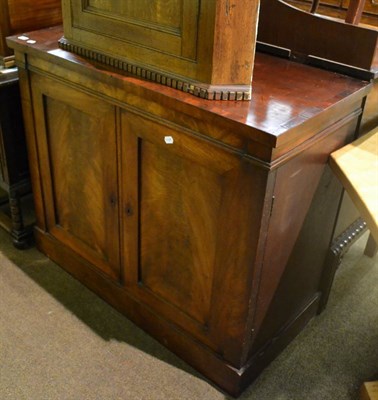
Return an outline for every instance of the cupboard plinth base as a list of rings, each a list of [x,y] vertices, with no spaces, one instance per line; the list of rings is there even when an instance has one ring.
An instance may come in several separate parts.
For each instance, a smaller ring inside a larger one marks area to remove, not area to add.
[[[71,275],[132,321],[150,335],[201,373],[213,383],[221,389],[235,397],[239,396],[257,377],[265,367],[279,355],[284,349],[301,331],[316,314],[319,305],[320,293],[309,300],[292,320],[262,349],[256,352],[242,368],[235,368],[210,350],[167,321],[160,317],[150,309],[139,302],[134,298],[116,282],[106,279],[102,274],[94,270],[88,277],[88,268],[92,267],[83,259],[67,247],[63,245],[47,233],[42,231],[36,227],[34,231],[37,248]]]

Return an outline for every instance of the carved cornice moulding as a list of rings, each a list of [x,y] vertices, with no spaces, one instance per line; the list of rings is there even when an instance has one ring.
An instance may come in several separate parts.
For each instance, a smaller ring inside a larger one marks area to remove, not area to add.
[[[115,68],[128,73],[184,92],[208,100],[219,100],[240,101],[251,100],[251,86],[245,85],[209,85],[168,74],[169,73],[158,72],[147,67],[139,66],[128,61],[124,61],[71,43],[63,37],[59,41],[59,47],[62,49]]]

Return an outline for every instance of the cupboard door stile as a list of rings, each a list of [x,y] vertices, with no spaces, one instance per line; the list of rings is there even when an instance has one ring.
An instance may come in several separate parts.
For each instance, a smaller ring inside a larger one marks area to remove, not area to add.
[[[77,90],[65,86],[51,79],[33,75],[32,80],[33,101],[35,109],[36,131],[40,162],[47,220],[47,231],[59,241],[72,249],[82,257],[113,279],[119,280],[120,272],[117,171],[115,112],[115,108],[108,104]]]
[[[29,80],[30,72],[20,67],[18,69],[20,90],[22,109],[22,113],[25,129],[25,137],[27,145],[28,159],[32,184],[34,202],[34,207],[36,219],[36,227],[40,230],[46,232],[46,220],[43,193],[41,183],[41,173],[38,148],[36,139],[34,119],[34,112],[33,108],[31,88],[29,84]]]
[[[138,184],[139,180],[138,161],[139,157],[138,153],[139,143],[139,139],[136,135],[125,134],[124,112],[121,111],[120,125],[121,127],[120,152],[121,152],[120,169],[120,188],[121,204],[120,208],[121,222],[121,239],[123,244],[122,251],[122,274],[125,285],[129,288],[138,283],[139,269],[138,251],[139,247],[138,227],[139,215],[139,188]]]

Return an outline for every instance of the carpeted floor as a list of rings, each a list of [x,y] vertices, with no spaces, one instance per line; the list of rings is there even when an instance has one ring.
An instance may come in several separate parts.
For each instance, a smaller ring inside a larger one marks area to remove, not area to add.
[[[0,400],[117,400],[212,400],[229,399],[226,395],[215,388],[196,372],[59,268],[34,248],[20,252],[13,248],[9,236],[0,229]],[[362,254],[366,235],[348,252],[338,272],[329,304],[325,312],[313,320],[307,327],[241,396],[241,400],[353,400],[358,398],[358,391],[362,381],[378,379],[378,272],[377,257],[371,260]]]

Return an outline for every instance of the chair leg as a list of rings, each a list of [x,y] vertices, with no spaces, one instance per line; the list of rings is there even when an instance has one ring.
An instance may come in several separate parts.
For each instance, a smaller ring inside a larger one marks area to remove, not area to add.
[[[369,236],[365,249],[364,254],[369,257],[373,257],[377,254],[378,248],[377,244],[371,234],[369,234]]]

